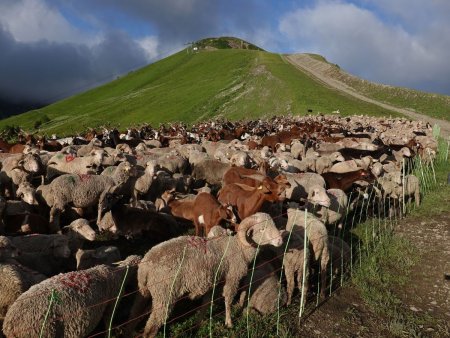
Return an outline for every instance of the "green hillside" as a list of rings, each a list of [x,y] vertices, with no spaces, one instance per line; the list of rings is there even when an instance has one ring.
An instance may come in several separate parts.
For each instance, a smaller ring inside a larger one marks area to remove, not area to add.
[[[108,124],[123,127],[147,122],[153,125],[169,121],[183,121],[190,123],[220,115],[230,119],[252,118],[286,113],[305,114],[311,108],[314,114],[318,112],[329,113],[338,108],[343,115],[359,114],[380,115],[395,115],[395,113],[326,88],[283,60],[280,55],[257,50],[225,49],[204,50],[194,53],[185,50],[120,78],[107,84],[40,109],[32,111],[0,121],[0,131],[7,126],[18,125],[29,131],[34,130],[39,124],[40,132],[47,134],[56,133],[60,135],[72,134],[86,129]]]

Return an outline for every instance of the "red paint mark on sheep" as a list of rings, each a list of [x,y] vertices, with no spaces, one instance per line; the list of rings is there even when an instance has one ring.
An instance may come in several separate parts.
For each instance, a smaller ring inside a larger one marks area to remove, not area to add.
[[[192,246],[196,248],[203,249],[203,250],[206,255],[207,251],[207,240],[204,238],[192,236],[188,238],[188,243]]]
[[[78,174],[78,176],[82,182],[87,182],[85,181],[89,180],[92,175],[86,174]]]
[[[81,292],[85,293],[89,288],[90,282],[90,278],[88,274],[83,272],[70,272],[72,273],[67,273],[63,275],[57,276],[57,280],[62,284],[66,286]]]
[[[66,155],[65,158],[66,162],[70,162],[74,160],[75,158],[75,156],[71,155]]]

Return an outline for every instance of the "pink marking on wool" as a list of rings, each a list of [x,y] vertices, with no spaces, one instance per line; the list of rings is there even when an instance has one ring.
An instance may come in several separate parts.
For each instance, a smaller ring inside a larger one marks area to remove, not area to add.
[[[92,175],[86,174],[78,174],[79,177],[82,182],[84,182],[88,180],[89,180]]]
[[[75,158],[75,156],[71,155],[66,155],[65,158],[66,162],[70,162],[74,160]]]
[[[207,249],[207,241],[205,238],[195,237],[197,236],[192,236],[188,238],[188,243],[192,246],[196,248],[203,249],[203,250],[206,255]]]
[[[89,275],[83,272],[72,272],[64,275],[59,276],[58,275],[56,279],[62,284],[78,291],[85,292],[89,289],[90,279]]]

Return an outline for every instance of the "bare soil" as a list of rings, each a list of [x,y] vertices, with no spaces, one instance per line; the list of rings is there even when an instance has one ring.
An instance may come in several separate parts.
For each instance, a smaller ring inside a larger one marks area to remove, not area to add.
[[[444,274],[450,274],[450,214],[444,213],[430,218],[418,218],[408,217],[401,221],[396,230],[396,236],[401,236],[405,238],[418,250],[420,257],[419,261],[413,268],[409,276],[409,282],[403,287],[393,286],[392,290],[398,298],[402,300],[402,306],[405,310],[415,314],[422,315],[421,318],[427,318],[419,328],[419,335],[425,337],[447,337],[450,332],[450,280],[444,279]],[[349,285],[341,288],[326,302],[304,320],[301,330],[304,337],[393,337],[392,333],[388,329],[388,319],[381,314],[376,313],[365,304],[356,287]],[[442,203],[450,203],[450,197]]]
[[[343,82],[330,76],[329,68],[332,66],[322,61],[317,60],[306,54],[294,54],[290,55],[284,56],[285,60],[286,60],[296,67],[327,86],[363,101],[377,105],[389,110],[394,111],[416,120],[422,120],[428,122],[432,125],[439,124],[441,128],[441,135],[446,137],[450,136],[450,122],[444,120],[438,119],[406,109],[393,106],[389,104],[370,98],[359,93]]]

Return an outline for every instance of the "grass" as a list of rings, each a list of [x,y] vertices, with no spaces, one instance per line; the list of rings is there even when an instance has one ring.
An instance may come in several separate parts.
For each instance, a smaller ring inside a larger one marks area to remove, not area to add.
[[[189,53],[182,51],[100,87],[55,103],[46,107],[8,118],[0,121],[0,131],[7,126],[20,126],[28,131],[34,131],[37,126],[40,133],[49,134],[56,133],[61,136],[80,132],[92,127],[107,125],[116,126],[121,128],[146,122],[155,125],[166,122],[179,121],[190,123],[220,115],[232,119],[243,119],[291,113],[296,114],[305,114],[309,108],[315,112],[329,113],[339,107],[343,115],[361,114],[376,115],[396,115],[377,106],[360,101],[324,87],[291,65],[283,61],[279,55],[262,51],[250,50],[227,49]]]
[[[352,280],[360,292],[363,299],[375,313],[387,318],[386,325],[388,330],[393,336],[404,337],[421,337],[421,329],[425,326],[432,326],[438,328],[437,336],[448,334],[445,324],[425,313],[415,313],[404,305],[398,294],[398,289],[407,286],[414,277],[410,275],[411,269],[421,261],[420,253],[414,245],[405,239],[395,234],[391,227],[374,238],[372,234],[373,224],[371,220],[356,226],[355,233],[362,242],[363,253],[358,268],[354,272]],[[424,197],[419,208],[412,208],[409,218],[414,219],[420,218],[425,219],[450,211],[450,187],[447,183],[448,169],[450,165],[450,161],[444,161],[442,156],[442,162],[435,167],[436,181]],[[367,247],[373,250],[363,250]],[[447,142],[440,142],[445,146]]]

